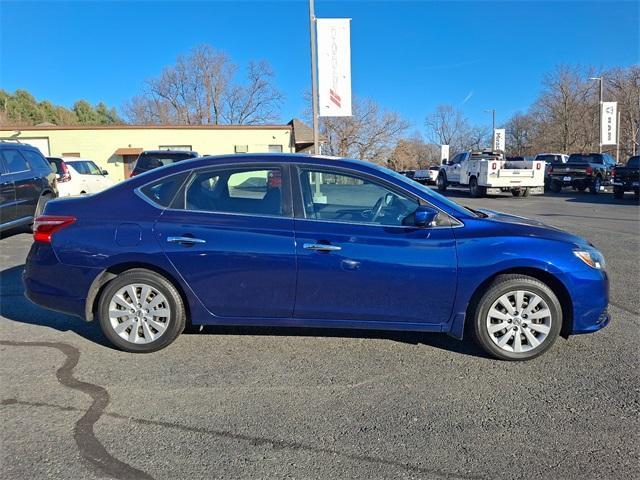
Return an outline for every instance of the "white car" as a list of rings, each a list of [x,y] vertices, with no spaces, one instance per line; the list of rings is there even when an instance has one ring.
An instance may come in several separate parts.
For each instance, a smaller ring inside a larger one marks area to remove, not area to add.
[[[99,168],[92,160],[73,157],[48,157],[49,162],[58,176],[57,180],[57,184],[60,197],[97,193],[111,186],[115,183],[106,176],[108,172]]]

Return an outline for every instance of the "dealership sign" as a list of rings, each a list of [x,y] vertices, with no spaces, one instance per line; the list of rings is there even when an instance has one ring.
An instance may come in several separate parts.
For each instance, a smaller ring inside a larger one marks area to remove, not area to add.
[[[441,162],[441,164],[443,160],[447,160],[449,159],[450,149],[449,145],[441,145],[441,159],[440,157]]]
[[[493,151],[500,151],[505,152],[505,133],[506,135],[505,129],[495,129],[493,139]]]
[[[350,19],[317,19],[318,84],[319,98],[319,116],[332,117],[352,115],[351,96],[350,39]]]
[[[602,102],[601,121],[601,145],[615,145],[617,142],[617,102]]]

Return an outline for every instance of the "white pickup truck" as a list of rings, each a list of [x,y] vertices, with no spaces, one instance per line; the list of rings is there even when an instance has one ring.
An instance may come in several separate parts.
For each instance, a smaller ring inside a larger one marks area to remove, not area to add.
[[[478,151],[476,152],[461,152],[440,167],[436,183],[440,191],[445,191],[448,186],[468,186],[470,195],[474,197],[480,197],[486,194],[497,194],[510,191],[513,196],[526,196],[530,194],[544,194],[545,161],[506,161],[502,153],[491,151]]]

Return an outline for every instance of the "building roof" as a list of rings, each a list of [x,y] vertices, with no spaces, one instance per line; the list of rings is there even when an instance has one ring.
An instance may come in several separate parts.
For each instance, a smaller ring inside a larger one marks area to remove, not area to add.
[[[280,130],[285,129],[292,130],[291,121],[289,124],[279,125],[133,125],[129,124],[109,125],[69,125],[65,126],[51,125],[21,126],[0,126],[0,130],[29,131],[68,130],[117,130],[121,129],[126,130],[166,129],[193,130]]]

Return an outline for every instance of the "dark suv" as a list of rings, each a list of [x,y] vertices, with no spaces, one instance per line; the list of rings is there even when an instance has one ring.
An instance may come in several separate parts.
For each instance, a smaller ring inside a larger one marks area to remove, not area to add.
[[[33,218],[42,212],[47,201],[58,196],[56,176],[49,163],[37,148],[24,144],[4,141],[0,141],[0,233],[29,225],[33,222]]]
[[[138,175],[152,169],[180,161],[196,158],[199,156],[197,152],[192,151],[170,150],[159,150],[155,151],[144,151],[140,153],[133,170],[131,174],[131,177]]]

